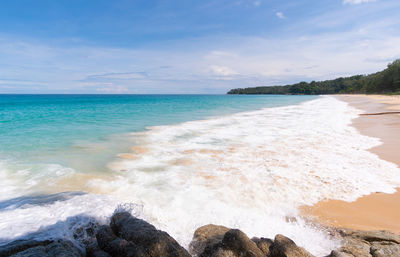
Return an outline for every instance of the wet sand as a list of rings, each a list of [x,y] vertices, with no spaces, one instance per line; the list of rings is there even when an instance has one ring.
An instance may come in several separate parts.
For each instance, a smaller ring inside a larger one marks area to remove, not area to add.
[[[396,233],[400,233],[400,187],[395,194],[374,193],[360,198],[353,202],[348,202],[336,200],[329,200],[320,202],[311,207],[304,207],[302,211],[304,215],[309,216],[326,225],[338,227],[343,227],[366,230],[388,230]],[[353,120],[353,124],[362,134],[380,138],[383,144],[369,150],[376,154],[382,159],[395,163],[400,167],[400,114],[394,112],[400,111],[400,96],[362,95],[342,95],[337,97],[342,100],[359,109],[365,110],[366,114],[389,113],[377,115],[363,115]]]

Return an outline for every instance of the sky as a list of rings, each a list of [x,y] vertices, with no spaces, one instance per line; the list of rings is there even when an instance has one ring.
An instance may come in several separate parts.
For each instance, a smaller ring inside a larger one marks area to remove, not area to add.
[[[400,0],[197,0],[112,0],[1,0],[0,5],[0,93],[32,93],[153,94],[222,94],[233,88],[244,87],[282,85],[304,81],[331,79],[342,76],[372,73],[383,69],[391,62],[400,57]]]

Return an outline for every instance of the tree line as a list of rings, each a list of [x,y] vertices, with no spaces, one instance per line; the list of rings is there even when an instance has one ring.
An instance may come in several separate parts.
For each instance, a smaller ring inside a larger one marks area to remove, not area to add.
[[[342,77],[332,80],[306,82],[302,82],[290,85],[280,86],[267,86],[243,88],[231,89],[227,94],[305,94],[310,95],[331,94],[354,93],[373,94],[371,93],[387,94],[391,93],[400,94],[400,59],[398,59],[388,65],[385,70],[375,73],[367,75],[357,75],[349,77]]]

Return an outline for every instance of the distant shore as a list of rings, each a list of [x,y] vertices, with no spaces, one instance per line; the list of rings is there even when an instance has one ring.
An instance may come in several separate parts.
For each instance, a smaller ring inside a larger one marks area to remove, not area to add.
[[[400,187],[394,194],[374,193],[360,198],[353,202],[348,202],[337,200],[329,200],[320,202],[311,207],[306,207],[302,210],[305,214],[317,219],[317,221],[329,226],[342,227],[367,230],[387,230],[396,233],[400,233],[400,225],[399,221],[400,213]],[[359,132],[365,135],[380,138],[383,144],[369,150],[376,154],[382,159],[397,164],[400,168],[400,114],[394,113],[400,111],[400,95],[341,95],[336,97],[343,101],[347,102],[352,106],[365,111],[366,114],[379,113],[388,113],[381,115],[363,115],[353,120],[353,125],[357,128]]]

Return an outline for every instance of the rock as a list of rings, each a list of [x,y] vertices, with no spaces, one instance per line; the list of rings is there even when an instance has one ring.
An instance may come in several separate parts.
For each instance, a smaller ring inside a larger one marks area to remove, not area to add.
[[[135,218],[129,213],[125,212],[120,212],[122,213],[117,213],[113,215],[111,219],[110,226],[112,230],[117,236],[125,239],[129,241],[145,241],[153,235],[157,230],[154,226],[150,224],[143,220]]]
[[[340,236],[342,237],[342,247],[334,251],[332,251],[331,255],[332,257],[345,256],[370,257],[396,256],[400,256],[400,236],[387,231],[366,231],[350,229],[339,229],[338,231]]]
[[[383,244],[373,244],[370,249],[370,253],[371,253],[373,257],[399,257],[400,255],[400,244],[396,244],[390,243],[392,244],[385,243]]]
[[[249,239],[246,234],[241,231],[237,229],[231,229],[225,233],[223,238],[221,242],[216,243],[208,244],[200,255],[200,257],[265,257],[264,253],[257,247],[256,243]]]
[[[101,250],[96,240],[87,245],[86,250],[86,257],[110,257],[110,255],[106,252]]]
[[[341,252],[351,254],[354,256],[365,257],[371,257],[370,250],[370,246],[368,242],[360,239],[359,238],[353,239],[355,238],[345,238],[343,242],[343,246],[337,250]]]
[[[49,256],[46,251],[46,247],[42,246],[35,246],[37,247],[30,248],[23,251],[10,256],[11,257],[38,257],[40,256],[47,257]]]
[[[271,248],[271,257],[310,257],[314,256],[312,255],[302,247],[298,247],[295,243],[295,242],[288,238],[282,235],[278,234],[275,238],[274,242]]]
[[[204,250],[199,256],[200,257],[231,257],[248,256],[246,255],[240,255],[236,252],[230,249],[224,248],[224,247],[221,241],[219,243],[211,245],[207,245]]]
[[[221,247],[217,248],[216,249],[211,255],[203,255],[201,256],[216,257],[238,257],[238,255],[234,252],[233,251],[228,249],[224,249]]]
[[[46,249],[48,256],[67,257],[79,257],[83,256],[79,249],[74,246],[70,241],[58,240],[46,246]]]
[[[98,250],[91,252],[89,256],[87,253],[87,257],[109,257],[111,256],[107,253],[99,249]]]
[[[97,241],[99,248],[108,254],[112,256],[145,256],[145,250],[131,242],[116,236],[112,230],[110,226],[105,225],[100,227],[96,235]],[[97,254],[100,254],[97,250]]]
[[[333,250],[329,256],[332,257],[354,257],[354,255],[348,253],[337,251],[339,250]]]
[[[332,251],[331,255],[332,257],[345,256],[370,257],[396,256],[400,256],[400,236],[387,231],[365,231],[349,229],[339,229],[338,231],[340,236],[342,237],[342,247],[334,251]]]
[[[274,242],[270,239],[266,238],[253,238],[252,241],[254,241],[259,249],[263,252],[265,256],[269,256],[270,254],[270,249],[273,243]]]
[[[237,229],[232,229],[227,232],[226,232],[222,241],[224,248],[231,250],[234,252],[236,252],[238,256],[246,256],[263,257],[264,253],[257,247],[256,243],[249,239],[246,234],[241,231]]]
[[[62,240],[57,240],[45,246],[41,245],[29,248],[23,251],[21,251],[10,256],[13,257],[37,257],[41,256],[46,257],[81,257],[83,256],[78,248],[75,247],[71,242]]]
[[[196,250],[205,248],[198,256],[201,257],[313,257],[308,251],[298,246],[290,239],[281,235],[277,235],[274,242],[273,240],[266,238],[254,238],[250,240],[245,233],[237,229],[231,229],[224,234],[221,241],[221,234],[227,229],[224,227],[219,227],[214,225],[210,225],[199,228],[195,233],[194,238],[195,243],[199,246]],[[193,241],[191,244],[194,245]]]
[[[204,250],[207,245],[213,245],[218,243],[221,242],[226,232],[230,230],[229,228],[223,226],[213,225],[214,224],[210,224],[201,227],[197,229],[196,230],[193,236],[193,238],[189,246],[189,250],[190,254],[195,255],[200,255]]]
[[[101,226],[96,234],[96,236],[98,247],[106,251],[112,251],[111,246],[111,242],[117,238],[117,237],[113,232],[109,226],[104,225],[102,226]]]
[[[170,257],[190,257],[189,253],[182,247],[170,236],[165,232],[158,230],[152,225],[143,220],[134,217],[130,214],[126,212],[121,212],[113,215],[111,219],[110,226],[101,226],[96,236],[100,249],[106,252],[111,256],[115,256],[122,257],[126,256],[145,257],[157,257],[161,256]]]
[[[343,229],[339,230],[339,232],[342,236],[343,237],[350,237],[356,239],[364,240],[368,242],[378,242],[383,241],[392,242],[398,244],[400,244],[400,236],[387,231],[366,231],[347,229]]]
[[[44,241],[28,240],[17,240],[0,247],[0,257],[4,257],[12,255],[16,253],[24,251],[24,250],[38,246],[45,246],[51,243],[53,241],[48,240]]]

